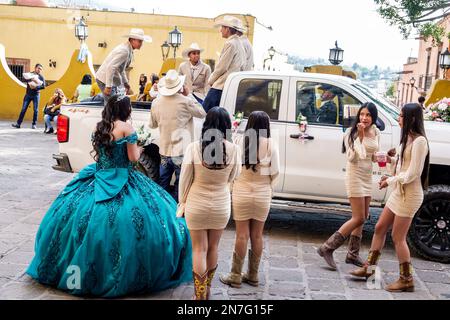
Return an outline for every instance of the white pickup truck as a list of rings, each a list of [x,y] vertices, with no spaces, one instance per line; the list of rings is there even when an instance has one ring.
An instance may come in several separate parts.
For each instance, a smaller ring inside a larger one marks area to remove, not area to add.
[[[395,106],[360,83],[347,77],[308,73],[281,74],[270,72],[238,72],[230,75],[225,84],[221,104],[232,115],[242,111],[245,115],[239,129],[245,128],[246,118],[252,111],[263,110],[270,115],[273,135],[280,143],[281,176],[275,190],[274,199],[288,200],[292,202],[348,204],[344,183],[344,175],[346,163],[345,155],[341,151],[343,132],[348,122],[344,117],[351,106],[355,108],[366,102],[373,102],[378,106],[379,118],[377,125],[381,131],[381,150],[387,150],[398,145],[400,138],[400,130],[397,120],[399,111]],[[430,185],[426,193],[424,203],[414,219],[408,238],[409,243],[415,252],[426,259],[443,262],[450,262],[450,124],[444,123],[426,122],[426,130],[430,144],[431,156]],[[90,136],[101,116],[102,103],[82,103],[63,106],[58,121],[59,154],[53,156],[57,163],[53,169],[71,172],[77,172],[93,160],[89,153],[92,149]],[[158,129],[152,132],[155,141],[147,148],[141,160],[142,167],[149,177],[157,178],[159,164],[158,141]],[[323,85],[333,86],[338,93],[333,100],[336,107],[332,114],[324,117],[321,109],[321,89]],[[148,123],[151,105],[147,103],[133,103],[132,121],[135,126]],[[374,165],[373,206],[383,207],[387,199],[387,190],[379,190],[377,183],[383,171]],[[300,113],[307,117],[309,139],[299,139],[299,126],[296,120]],[[196,134],[199,134],[202,121],[195,120]]]

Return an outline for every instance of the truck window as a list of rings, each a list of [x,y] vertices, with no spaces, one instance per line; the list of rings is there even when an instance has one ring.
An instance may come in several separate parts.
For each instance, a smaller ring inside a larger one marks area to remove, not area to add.
[[[235,112],[244,112],[244,117],[248,117],[253,111],[265,111],[271,119],[278,120],[282,86],[282,80],[256,79],[244,79],[240,81],[237,96]]]
[[[313,124],[330,125],[337,125],[339,126],[343,124],[343,111],[345,105],[361,105],[361,102],[339,87],[323,83],[298,81],[297,84],[296,107],[296,120],[300,114],[306,117],[309,123]]]

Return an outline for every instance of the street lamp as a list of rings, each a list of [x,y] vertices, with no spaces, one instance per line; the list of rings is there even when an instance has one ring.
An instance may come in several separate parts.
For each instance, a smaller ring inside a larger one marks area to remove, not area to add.
[[[174,58],[176,58],[176,51],[178,47],[182,44],[182,34],[177,28],[177,26],[175,26],[175,29],[170,32],[169,33],[169,45],[174,48]]]
[[[85,41],[88,36],[88,27],[83,16],[82,16],[79,22],[75,27],[75,35],[81,42]]]
[[[265,70],[266,66],[266,61],[271,60],[272,62],[274,55],[275,55],[276,51],[272,45],[268,50],[269,57],[264,60],[263,66],[263,70]],[[270,71],[270,68],[269,69]]]
[[[338,47],[338,44],[336,40],[335,44],[335,48],[332,48],[330,49],[329,58],[330,63],[334,65],[339,65],[343,60],[343,56],[344,50]]]
[[[163,58],[163,61],[165,61],[168,57],[170,50],[170,46],[167,41],[163,41],[165,42],[161,45],[161,50]]]
[[[413,76],[410,80],[411,89],[410,102],[412,102],[413,98],[413,89],[415,88],[415,84],[416,80]]]
[[[444,70],[444,79],[446,79],[446,74],[448,69],[450,69],[450,53],[448,49],[448,47],[445,51],[440,54],[439,62],[440,68]]]

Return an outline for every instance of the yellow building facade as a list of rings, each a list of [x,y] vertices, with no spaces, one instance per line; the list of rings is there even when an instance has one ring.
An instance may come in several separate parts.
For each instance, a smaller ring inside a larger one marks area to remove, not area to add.
[[[74,51],[80,48],[80,42],[75,36],[74,27],[80,17],[84,17],[88,26],[89,36],[86,41],[91,55],[95,71],[113,48],[127,39],[122,36],[128,33],[131,28],[140,28],[154,39],[152,43],[145,43],[141,49],[135,51],[135,57],[129,71],[129,78],[133,91],[138,92],[139,76],[143,73],[149,75],[160,72],[163,61],[161,46],[168,38],[168,34],[176,25],[183,35],[183,43],[177,51],[177,58],[181,58],[181,52],[193,42],[197,42],[205,50],[202,54],[202,59],[218,60],[224,41],[218,29],[214,27],[215,21],[224,15],[213,18],[204,18],[136,13],[37,7],[31,7],[12,5],[0,5],[0,44],[4,45],[7,63],[12,67],[19,66],[17,70],[32,71],[36,63],[41,63],[44,67],[43,75],[48,82],[58,81],[66,73]],[[231,14],[241,19],[248,31],[246,36],[253,42],[255,17],[248,15]],[[12,106],[0,106],[0,116],[4,118],[4,114],[1,110],[7,108],[14,108],[18,114],[23,96],[18,98],[18,105]],[[67,97],[71,97],[74,92],[66,92]],[[168,56],[173,59],[173,48]],[[41,101],[42,108],[45,101]]]

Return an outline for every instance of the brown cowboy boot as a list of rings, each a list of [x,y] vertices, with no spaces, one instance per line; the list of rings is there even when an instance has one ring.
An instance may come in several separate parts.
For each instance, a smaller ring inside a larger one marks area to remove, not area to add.
[[[343,244],[345,240],[345,237],[341,234],[339,232],[335,232],[327,241],[318,248],[317,252],[320,256],[324,258],[326,262],[332,269],[336,270],[337,268],[336,264],[333,258],[333,252]]]
[[[399,279],[395,282],[387,286],[385,289],[386,290],[390,292],[414,292],[414,283],[412,273],[412,266],[410,262],[400,263],[400,275]]]
[[[350,235],[350,237],[348,245],[348,250],[345,261],[348,264],[353,264],[359,267],[361,267],[364,265],[364,261],[360,258],[359,253],[361,245],[361,237],[356,236],[354,235]]]
[[[207,300],[207,289],[208,271],[207,273],[206,271],[204,275],[198,275],[197,273],[193,272],[194,282],[194,300]]]
[[[216,267],[214,269],[208,270],[207,275],[207,300],[211,299],[210,298],[211,293],[211,289],[212,281],[215,275],[217,268],[217,264]]]
[[[373,250],[375,251],[369,251],[369,254],[367,260],[362,267],[357,269],[350,272],[350,274],[356,277],[363,278],[368,278],[375,274],[375,268],[372,266],[376,266],[378,263],[379,257],[380,259],[381,252],[377,250]]]
[[[249,249],[248,254],[249,257],[248,262],[248,269],[247,273],[243,274],[242,281],[249,284],[249,285],[257,287],[259,285],[258,272],[261,258],[261,254],[260,256],[255,255],[253,251]]]
[[[244,258],[240,258],[237,254],[238,253],[234,252],[233,255],[231,272],[229,274],[225,275],[220,275],[219,279],[223,283],[230,286],[235,288],[239,288],[241,287],[242,279],[242,269],[244,261]]]

